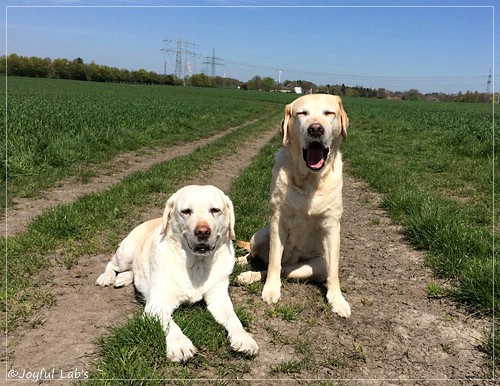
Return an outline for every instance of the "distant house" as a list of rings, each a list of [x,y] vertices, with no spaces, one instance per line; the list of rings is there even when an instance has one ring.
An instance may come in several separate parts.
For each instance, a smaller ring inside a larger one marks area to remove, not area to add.
[[[302,87],[294,87],[294,92],[297,94],[302,94],[303,92]]]
[[[281,86],[281,87],[276,88],[276,92],[286,93],[290,93],[292,92],[289,88]]]

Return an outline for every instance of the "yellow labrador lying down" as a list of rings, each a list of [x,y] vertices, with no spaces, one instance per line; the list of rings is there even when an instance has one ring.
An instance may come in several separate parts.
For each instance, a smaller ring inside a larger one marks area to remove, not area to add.
[[[281,275],[288,278],[311,279],[320,282],[326,281],[327,293],[326,297],[333,311],[343,317],[350,317],[350,307],[341,293],[339,277],[340,220],[342,213],[342,163],[339,148],[341,141],[346,135],[349,121],[338,96],[317,94],[302,96],[286,106],[284,118],[281,123],[281,132],[283,139],[283,147],[276,156],[271,183],[271,197],[270,201],[271,213],[270,226],[260,230],[251,239],[249,248],[252,256],[261,258],[268,265],[268,270],[260,272],[244,272],[237,277],[239,283],[246,284],[263,279],[266,279],[262,295],[263,300],[268,303],[276,303],[280,297]]]
[[[97,285],[121,287],[133,283],[146,300],[145,313],[159,317],[166,335],[167,357],[173,361],[184,362],[193,356],[196,350],[190,339],[186,337],[172,318],[173,311],[185,302],[194,303],[204,299],[209,310],[216,320],[226,328],[231,346],[234,350],[250,355],[255,355],[258,351],[258,346],[250,334],[246,332],[234,311],[228,292],[229,280],[235,261],[234,249],[231,241],[234,237],[234,214],[232,202],[222,191],[213,186],[197,186],[193,185],[184,187],[172,195],[167,201],[163,217],[148,221],[135,228],[122,242],[103,273],[97,280]]]

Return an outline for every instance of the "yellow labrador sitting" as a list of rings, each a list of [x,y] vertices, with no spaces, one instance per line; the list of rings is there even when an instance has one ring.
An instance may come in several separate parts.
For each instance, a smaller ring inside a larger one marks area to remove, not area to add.
[[[346,135],[349,121],[338,96],[316,94],[303,96],[286,106],[284,118],[280,128],[283,140],[283,147],[276,156],[271,183],[271,196],[270,203],[271,211],[270,226],[260,230],[251,239],[249,248],[252,256],[261,258],[268,265],[268,270],[260,272],[245,272],[239,275],[237,279],[240,284],[247,284],[266,278],[262,296],[263,300],[269,304],[277,302],[280,297],[281,275],[287,278],[310,279],[320,282],[326,281],[327,299],[333,311],[343,317],[350,317],[350,307],[341,293],[339,278],[340,220],[342,213],[342,162],[339,148],[341,141]]]
[[[258,353],[258,346],[250,334],[246,332],[234,311],[228,292],[229,280],[234,264],[234,249],[231,241],[234,237],[234,214],[232,202],[222,191],[213,186],[203,186],[191,185],[178,190],[167,201],[163,217],[148,221],[135,228],[122,242],[103,273],[97,280],[97,285],[121,287],[133,283],[146,300],[145,313],[159,317],[166,334],[167,356],[172,361],[184,362],[193,356],[196,350],[190,339],[186,337],[172,318],[173,313],[183,302],[194,303],[204,299],[209,310],[216,320],[226,328],[231,346],[234,350],[250,355]]]

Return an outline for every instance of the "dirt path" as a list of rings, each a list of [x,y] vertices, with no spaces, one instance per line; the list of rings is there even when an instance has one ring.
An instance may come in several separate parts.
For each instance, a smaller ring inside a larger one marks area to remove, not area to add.
[[[353,315],[349,321],[341,321],[341,325],[349,331],[352,338],[360,341],[366,358],[356,369],[348,371],[347,376],[375,379],[428,379],[427,384],[444,384],[446,379],[465,380],[492,378],[491,370],[485,365],[486,357],[478,349],[484,334],[492,326],[489,322],[466,314],[449,300],[428,298],[426,288],[430,282],[439,282],[424,265],[425,253],[417,251],[406,242],[402,227],[395,225],[380,207],[381,196],[371,191],[364,182],[355,180],[346,173],[343,198],[344,202],[344,213],[342,221],[342,266],[343,284],[347,289]],[[480,381],[467,383],[463,384],[484,384]]]
[[[397,385],[404,384],[441,385],[452,379],[458,384],[477,385],[490,384],[491,370],[485,365],[486,359],[478,348],[485,332],[491,326],[489,321],[468,315],[448,301],[427,298],[425,289],[431,281],[436,281],[423,263],[424,254],[413,249],[405,242],[400,227],[393,224],[384,211],[379,208],[380,197],[369,190],[365,184],[350,177],[345,173],[341,250],[341,283],[352,309],[352,317],[346,320],[336,317],[325,307],[322,287],[311,284],[286,282],[283,288],[280,304],[295,304],[303,308],[299,319],[293,323],[269,317],[270,306],[264,305],[258,296],[238,286],[230,289],[235,306],[241,305],[250,306],[253,315],[252,332],[260,347],[260,353],[250,364],[251,371],[243,376],[254,384],[271,384],[266,379],[321,379],[370,380],[369,385]],[[107,289],[104,297],[102,290],[94,285],[95,279],[109,259],[107,255],[81,256],[78,266],[72,269],[54,268],[52,282],[58,303],[43,313],[43,326],[10,337],[16,353],[9,369],[38,371],[42,368],[64,372],[87,371],[96,354],[95,339],[104,334],[107,326],[136,311],[137,307],[131,286],[116,291]],[[258,138],[242,153],[214,162],[209,174],[192,182],[214,184],[227,191],[231,182],[247,165],[274,133],[270,132]],[[273,370],[278,362],[295,361],[306,363],[299,373],[277,372]],[[201,372],[200,377],[215,378],[217,374]],[[160,216],[159,208],[143,217]],[[300,350],[309,341],[307,354]],[[119,175],[127,175],[126,168]]]
[[[155,164],[165,162],[171,159],[191,153],[195,148],[203,146],[236,130],[242,126],[230,128],[211,137],[181,145],[170,147],[166,152],[164,148],[158,149],[153,148],[136,152],[129,152],[122,154],[106,164],[92,167],[98,175],[92,177],[86,184],[77,183],[74,178],[70,178],[57,184],[57,186],[47,191],[38,199],[17,198],[15,205],[7,210],[7,219],[0,217],[0,221],[6,222],[7,236],[11,236],[24,230],[31,221],[46,210],[61,204],[71,202],[86,194],[97,192],[105,189],[117,183],[127,176],[135,172],[147,170]],[[246,123],[251,124],[256,120]]]

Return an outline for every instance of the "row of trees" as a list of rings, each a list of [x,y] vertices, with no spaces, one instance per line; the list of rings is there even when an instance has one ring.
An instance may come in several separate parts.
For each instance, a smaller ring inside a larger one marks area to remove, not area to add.
[[[198,87],[204,87],[227,88],[236,88],[240,86],[242,82],[237,79],[229,78],[225,78],[218,76],[214,77],[210,77],[205,74],[201,73],[202,74],[195,74],[189,77],[184,80],[186,85]]]
[[[486,103],[491,102],[491,94],[467,91],[465,94],[461,92],[457,94],[433,93],[422,94],[416,89],[410,89],[406,91],[393,91],[383,88],[373,89],[360,86],[332,85],[324,85],[318,86],[311,82],[303,80],[296,80],[294,81],[286,80],[281,84],[276,83],[272,78],[262,78],[259,76],[255,76],[245,84],[246,89],[283,92],[292,92],[296,87],[300,87],[304,92],[319,92],[343,96],[352,97],[406,100],[444,101],[453,102],[482,103]]]
[[[95,64],[93,61],[89,64],[85,63],[82,58],[77,58],[71,61],[66,59],[56,59],[20,56],[12,54],[7,57],[3,56],[0,65],[0,71],[8,75],[32,77],[46,77],[60,79],[69,79],[86,81],[109,82],[123,82],[132,83],[169,85],[182,84],[182,81],[178,81],[173,75],[160,75],[156,73],[142,69],[135,71]]]
[[[178,79],[173,75],[162,75],[142,69],[135,71],[95,64],[94,62],[86,63],[80,57],[73,60],[27,57],[11,54],[0,59],[0,72],[8,75],[32,77],[44,77],[87,81],[132,83],[166,85],[188,85],[200,87],[235,88],[239,87],[243,89],[270,91],[293,92],[298,86],[305,92],[323,92],[342,96],[387,99],[417,100],[450,101],[475,103],[491,101],[491,95],[485,93],[471,92],[453,94],[435,93],[423,94],[415,89],[394,92],[383,88],[373,89],[359,86],[333,85],[324,85],[318,86],[311,82],[303,80],[289,81],[278,83],[271,77],[261,77],[257,75],[247,82],[243,83],[237,79],[217,77],[210,77],[204,74],[195,74],[184,79]]]
[[[135,71],[102,65],[95,64],[93,61],[87,65],[81,58],[77,58],[71,61],[66,59],[56,59],[20,56],[12,54],[7,57],[3,56],[0,65],[0,73],[7,73],[7,75],[32,77],[46,77],[58,79],[68,79],[86,81],[132,83],[166,85],[188,85],[202,87],[237,88],[242,82],[236,79],[217,77],[209,77],[204,74],[196,74],[184,79],[178,79],[173,75],[161,75],[154,72],[142,69]]]

